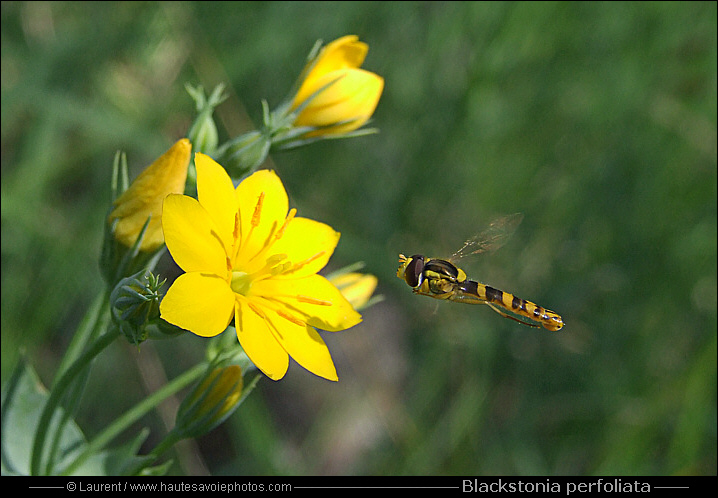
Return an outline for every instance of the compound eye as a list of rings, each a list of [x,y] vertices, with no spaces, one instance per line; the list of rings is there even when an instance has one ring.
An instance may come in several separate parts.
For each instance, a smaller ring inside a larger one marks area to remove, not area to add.
[[[421,255],[415,255],[410,258],[412,260],[407,265],[404,275],[405,280],[410,287],[415,288],[419,286],[423,281],[424,257]]]

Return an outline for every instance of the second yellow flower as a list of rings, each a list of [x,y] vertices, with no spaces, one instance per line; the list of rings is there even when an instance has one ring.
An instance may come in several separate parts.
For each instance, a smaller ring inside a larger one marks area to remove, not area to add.
[[[293,100],[292,110],[304,106],[300,111],[295,121],[295,126],[311,126],[321,128],[308,135],[339,135],[355,130],[367,122],[376,108],[383,90],[384,80],[376,74],[360,68],[368,51],[368,45],[359,41],[357,36],[349,35],[340,38],[323,47],[316,58],[310,63],[300,87]]]

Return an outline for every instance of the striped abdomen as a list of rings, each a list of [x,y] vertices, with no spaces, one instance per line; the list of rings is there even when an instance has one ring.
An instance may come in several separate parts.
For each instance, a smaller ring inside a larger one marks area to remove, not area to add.
[[[539,306],[532,302],[517,297],[507,292],[470,280],[460,283],[461,297],[457,296],[457,301],[470,301],[472,296],[484,302],[498,306],[510,312],[540,323],[547,329],[553,331],[558,331],[564,326],[564,322],[559,314]]]

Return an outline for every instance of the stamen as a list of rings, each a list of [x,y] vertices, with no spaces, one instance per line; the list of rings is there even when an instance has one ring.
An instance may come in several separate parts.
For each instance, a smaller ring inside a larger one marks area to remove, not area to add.
[[[269,250],[273,243],[280,239],[283,235],[288,225],[295,216],[296,214],[296,209],[292,208],[289,212],[284,222],[280,228],[275,232],[274,228],[276,225],[276,221],[274,224],[268,236],[266,241],[260,251],[250,258],[250,261],[252,261],[256,258],[262,256],[265,252]],[[280,271],[273,273],[276,274],[284,272],[287,268],[284,268]]]
[[[298,318],[293,316],[290,314],[280,309],[278,309],[274,311],[280,316],[299,326],[306,326],[306,323]]]
[[[239,215],[239,211],[236,211],[234,217],[233,239],[235,243],[240,240],[241,240],[241,223]]]
[[[279,253],[268,257],[266,260],[265,268],[269,268],[274,266],[283,261],[287,258],[287,255],[283,253]]]
[[[264,266],[251,274],[252,280],[259,280],[277,275],[285,271],[287,267],[292,264],[286,261],[287,255],[282,253],[270,256],[266,261]]]
[[[261,212],[265,195],[265,193],[261,192],[258,197],[257,202],[255,206],[253,214],[250,221],[250,226],[248,232],[244,241],[245,245],[251,238],[255,228],[259,226],[261,218]],[[236,258],[239,253],[239,247],[237,250],[235,257]],[[240,241],[242,240],[240,237]]]
[[[275,240],[279,240],[281,238],[289,223],[295,216],[297,210],[293,207],[289,212],[283,224],[280,228],[275,235]]]
[[[321,251],[306,259],[305,260],[294,264],[292,271],[295,271],[306,265],[319,258],[325,253],[325,251]]]
[[[235,213],[235,217],[233,235],[232,261],[236,261],[239,253],[242,246],[241,223],[239,212]]]
[[[330,301],[317,299],[307,296],[301,295],[297,295],[296,298],[299,302],[324,306],[331,306],[332,302]]]
[[[248,299],[247,303],[251,310],[255,312],[257,315],[266,320],[266,315],[261,308],[252,303],[252,301]]]
[[[259,226],[260,220],[261,211],[265,194],[263,191],[259,196],[251,221],[252,226],[255,227]]]
[[[271,276],[273,277],[281,274],[289,270],[292,266],[291,262],[287,261],[286,261],[281,264],[275,266],[271,268]]]

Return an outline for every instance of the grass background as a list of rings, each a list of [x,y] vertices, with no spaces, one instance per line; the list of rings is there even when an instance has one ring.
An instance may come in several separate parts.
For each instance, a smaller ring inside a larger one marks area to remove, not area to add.
[[[332,141],[271,157],[266,166],[278,170],[300,214],[329,223],[343,234],[331,268],[362,260],[379,279],[383,302],[367,310],[359,328],[325,337],[337,364],[340,383],[325,382],[293,364],[282,382],[265,381],[222,428],[177,449],[173,474],[366,474],[561,475],[716,474],[716,3],[656,3],[206,2],[57,3],[2,2],[2,375],[4,380],[23,349],[48,384],[79,318],[103,285],[97,266],[114,151],[126,150],[133,176],[186,132],[195,111],[183,84],[228,85],[231,96],[216,113],[223,138],[249,130],[261,121],[261,98],[275,106],[284,98],[313,42],[355,33],[371,46],[365,67],[385,77],[386,88],[373,120],[381,134],[345,141]],[[503,250],[466,265],[471,276],[562,313],[567,325],[560,334],[523,327],[484,308],[441,303],[415,296],[394,274],[398,252],[447,256],[494,216],[521,211],[525,220]],[[97,363],[77,420],[89,436],[203,354],[204,340],[190,336],[135,348],[117,341]],[[171,400],[136,427],[151,427],[155,443],[174,414]]]

